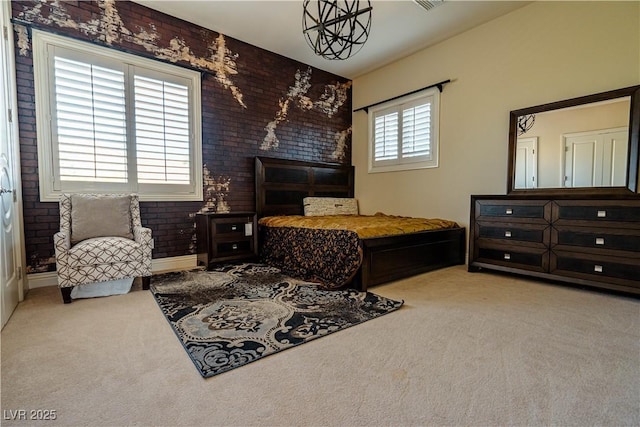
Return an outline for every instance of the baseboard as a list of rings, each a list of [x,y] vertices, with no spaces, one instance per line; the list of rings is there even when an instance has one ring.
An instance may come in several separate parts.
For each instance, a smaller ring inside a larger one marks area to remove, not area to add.
[[[57,285],[57,276],[55,271],[52,272],[36,273],[26,275],[26,289],[32,289]]]
[[[153,259],[152,260],[152,273],[156,274],[159,273],[173,271],[177,271],[196,268],[197,264],[197,255],[190,255]]]
[[[175,271],[191,269],[197,267],[197,255],[187,255],[183,256],[152,259],[152,274],[161,273],[171,271]],[[28,274],[26,276],[26,285],[27,289],[32,289],[50,286],[57,286],[57,276],[55,271],[51,272]]]

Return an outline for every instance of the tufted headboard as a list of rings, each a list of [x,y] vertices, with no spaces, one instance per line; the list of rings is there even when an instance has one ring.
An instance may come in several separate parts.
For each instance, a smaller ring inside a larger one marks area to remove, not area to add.
[[[255,157],[256,208],[258,217],[277,215],[303,215],[303,199],[310,196],[321,197],[354,197],[354,166],[325,163],[319,163],[263,157]]]

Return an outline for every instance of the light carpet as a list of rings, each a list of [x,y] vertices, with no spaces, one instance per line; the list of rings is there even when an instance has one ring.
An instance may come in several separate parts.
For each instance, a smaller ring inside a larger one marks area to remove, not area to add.
[[[44,422],[1,420],[2,427],[31,425],[64,426],[640,426],[640,300],[550,284],[534,280],[490,273],[468,273],[465,266],[454,266],[369,289],[379,295],[406,302],[400,310],[205,380],[193,367],[151,294],[136,282],[130,294],[62,303],[58,287],[32,289],[1,333],[1,410],[56,409],[57,420]]]

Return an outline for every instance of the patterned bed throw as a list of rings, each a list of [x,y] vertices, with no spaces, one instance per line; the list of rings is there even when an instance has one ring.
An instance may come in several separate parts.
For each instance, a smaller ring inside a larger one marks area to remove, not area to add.
[[[262,262],[280,269],[283,273],[302,280],[318,283],[324,289],[332,290],[340,288],[350,283],[357,272],[362,262],[362,251],[360,247],[360,240],[355,232],[344,230],[329,230],[291,227],[270,227],[260,226],[262,243],[261,250]]]
[[[362,249],[360,245],[360,239],[402,234],[438,229],[459,227],[453,220],[414,218],[377,214],[372,216],[339,215],[323,216],[277,216],[261,218],[259,222],[262,246],[261,253],[262,261],[281,270],[286,274],[300,279],[320,283],[324,289],[337,289],[349,284],[357,272],[362,262]]]

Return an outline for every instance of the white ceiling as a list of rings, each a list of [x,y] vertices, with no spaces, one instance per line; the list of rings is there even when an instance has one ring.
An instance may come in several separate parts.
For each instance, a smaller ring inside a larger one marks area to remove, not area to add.
[[[430,10],[426,11],[411,0],[372,0],[372,25],[368,41],[357,54],[345,60],[327,60],[314,54],[302,34],[302,1],[241,0],[225,1],[189,0],[185,1],[167,0],[134,0],[135,2],[236,39],[329,72],[351,79],[368,72],[526,5],[528,1],[448,1]]]

